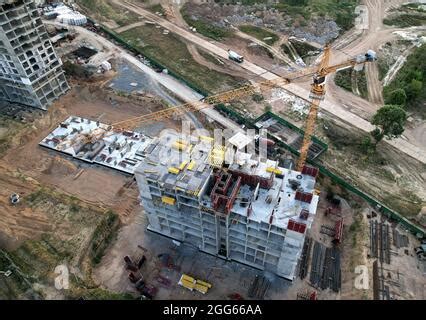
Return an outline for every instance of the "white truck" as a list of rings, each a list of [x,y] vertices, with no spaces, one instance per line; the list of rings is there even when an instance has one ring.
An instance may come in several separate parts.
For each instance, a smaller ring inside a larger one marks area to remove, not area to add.
[[[228,55],[229,59],[235,61],[239,63],[242,63],[244,61],[244,57],[233,51],[229,49],[228,51]]]

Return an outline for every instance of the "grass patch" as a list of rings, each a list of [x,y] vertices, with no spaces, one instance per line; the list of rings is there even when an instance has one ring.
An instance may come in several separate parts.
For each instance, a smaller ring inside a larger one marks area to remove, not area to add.
[[[106,22],[111,19],[121,27],[139,21],[139,16],[136,14],[121,7],[104,0],[76,0],[77,4],[82,8],[84,12],[98,20],[102,22]]]
[[[26,127],[26,125],[7,116],[0,115],[0,159],[12,145],[12,140],[17,134],[20,131]]]
[[[390,68],[389,64],[383,59],[379,59],[378,62],[379,80],[382,81],[384,79]]]
[[[92,243],[90,252],[90,256],[94,264],[98,264],[101,260],[104,254],[106,249],[115,237],[118,230],[119,224],[118,215],[111,211],[108,211],[105,218],[101,222],[94,231],[92,239]]]
[[[243,26],[239,26],[239,30],[245,33],[254,37],[259,40],[264,41],[267,45],[272,45],[279,40],[279,36],[275,33],[265,29],[256,26],[248,25],[241,25]],[[263,39],[267,38],[267,40]]]
[[[219,41],[231,36],[234,33],[230,30],[225,28],[215,26],[205,21],[192,19],[185,11],[184,8],[181,11],[183,18],[189,26],[196,28],[196,31],[202,35],[215,40]]]
[[[157,4],[150,6],[146,8],[148,10],[154,13],[158,13],[157,12],[163,15],[165,14],[165,13],[164,9],[161,4]]]
[[[295,60],[293,55],[290,49],[286,43],[284,43],[281,45],[281,49],[283,52],[285,54],[292,60],[294,61]]]
[[[340,71],[336,73],[334,80],[336,85],[337,85],[348,91],[353,92],[355,95],[356,93],[352,91],[352,81],[356,81],[360,95],[364,100],[368,95],[367,82],[364,69],[363,71],[355,71],[352,69],[346,69]]]
[[[383,23],[386,25],[401,27],[402,28],[416,26],[421,26],[425,24],[426,24],[426,17],[425,15],[413,14],[401,14],[389,17],[388,17],[383,20]]]
[[[297,41],[291,41],[292,44],[299,55],[299,56],[303,58],[307,56],[312,55],[313,52],[319,52],[319,50],[313,46],[305,42]]]
[[[196,86],[210,93],[220,92],[224,90],[241,86],[243,80],[217,72],[199,64],[193,60],[185,44],[180,37],[174,34],[163,35],[162,31],[152,26],[141,26],[125,32],[119,36],[125,39],[132,45],[138,48],[144,55],[157,61],[173,72],[185,79]]]

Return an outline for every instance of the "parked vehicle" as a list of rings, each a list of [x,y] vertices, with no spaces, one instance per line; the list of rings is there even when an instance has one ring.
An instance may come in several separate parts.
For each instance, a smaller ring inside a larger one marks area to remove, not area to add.
[[[233,51],[229,49],[228,51],[228,55],[229,59],[235,61],[239,63],[242,63],[244,61],[244,57]]]

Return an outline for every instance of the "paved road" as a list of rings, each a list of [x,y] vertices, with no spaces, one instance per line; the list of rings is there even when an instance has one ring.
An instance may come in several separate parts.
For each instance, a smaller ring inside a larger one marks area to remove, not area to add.
[[[124,1],[113,0],[113,2],[153,21],[165,28],[179,35],[185,39],[227,60],[228,55],[227,51],[216,44],[203,38],[198,35],[179,27],[172,23],[134,4]],[[369,132],[373,130],[374,126],[368,121],[354,114],[335,102],[327,96],[321,105],[322,110],[330,113],[344,121],[364,131]],[[401,151],[423,163],[426,164],[426,151],[401,138],[393,140],[384,140]],[[246,60],[240,66],[266,80],[275,80],[280,77]],[[285,85],[285,89],[294,94],[304,97],[308,97],[310,92],[294,84]],[[356,41],[356,44],[350,45],[351,49],[360,48],[364,49],[365,45]],[[363,49],[356,54],[362,53]],[[387,35],[389,31],[385,30]]]
[[[101,36],[82,27],[73,26],[76,32],[84,35],[90,39],[92,39],[100,43],[112,53],[110,54],[124,59],[135,66],[172,92],[183,101],[188,102],[192,102],[200,100],[203,96],[174,78],[173,77],[163,73],[158,73],[118,46]],[[219,112],[206,105],[202,105],[201,108],[205,108],[200,111],[211,119],[221,124],[226,128],[231,129],[234,131],[241,131],[242,129],[234,122],[220,114]],[[188,113],[189,118],[197,128],[202,128],[203,126],[193,114]],[[56,22],[44,21],[45,24],[51,24],[70,28],[70,26],[61,24]]]

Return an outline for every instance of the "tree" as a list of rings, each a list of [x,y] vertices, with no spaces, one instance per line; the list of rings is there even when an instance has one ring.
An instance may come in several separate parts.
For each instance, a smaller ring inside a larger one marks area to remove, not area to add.
[[[415,98],[419,96],[422,90],[423,84],[423,82],[417,79],[412,79],[410,85],[410,90],[413,97]]]
[[[388,98],[385,100],[386,104],[397,105],[401,106],[405,106],[407,100],[407,96],[405,90],[400,88],[395,90],[390,93]]]
[[[396,138],[400,136],[404,131],[404,127],[407,117],[406,113],[404,109],[397,105],[386,105],[379,109],[373,117],[371,123],[377,127],[370,133],[376,141],[376,145],[385,136],[389,139]]]
[[[364,154],[369,155],[373,154],[375,150],[375,144],[372,143],[370,136],[366,135],[368,136],[363,137],[361,141],[360,146],[361,150]]]

